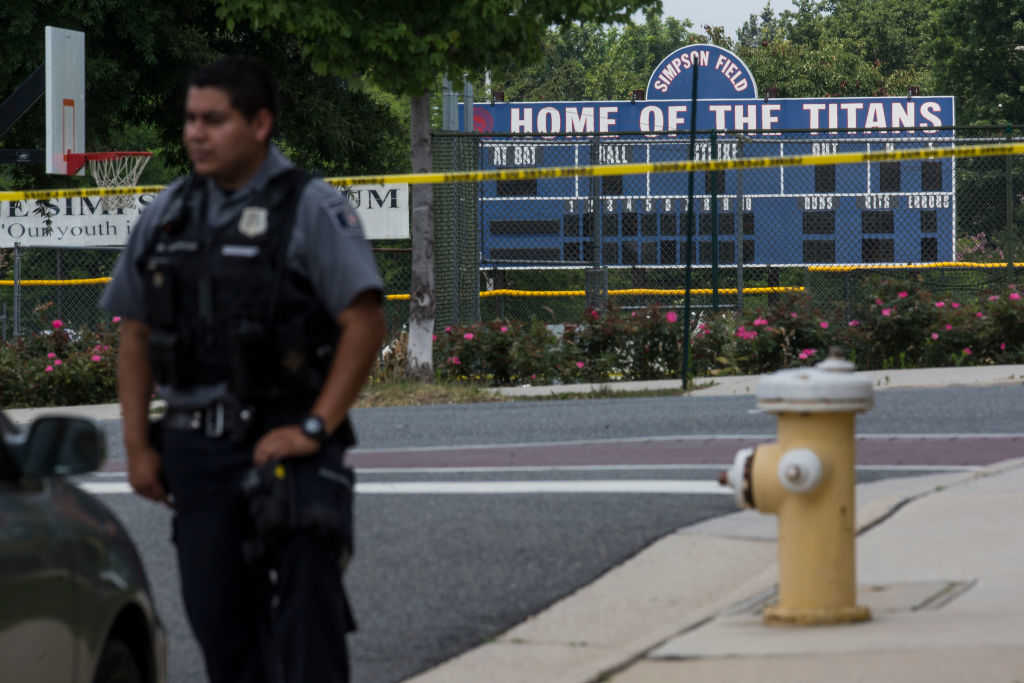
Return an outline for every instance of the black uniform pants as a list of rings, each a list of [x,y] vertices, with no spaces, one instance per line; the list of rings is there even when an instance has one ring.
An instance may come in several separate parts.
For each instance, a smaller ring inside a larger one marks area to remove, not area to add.
[[[252,535],[252,525],[239,481],[252,466],[251,448],[233,447],[228,439],[210,439],[199,432],[164,430],[159,448],[167,481],[176,501],[172,535],[177,549],[183,597],[188,618],[202,649],[211,683],[342,683],[350,680],[346,635],[354,626],[341,578],[340,544],[306,532],[291,533],[260,568],[246,563],[242,543]],[[312,459],[340,467],[344,448],[328,444]]]

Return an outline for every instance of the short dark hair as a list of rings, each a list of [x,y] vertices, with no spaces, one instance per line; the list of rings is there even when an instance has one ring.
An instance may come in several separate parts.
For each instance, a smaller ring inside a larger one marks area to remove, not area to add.
[[[232,106],[250,120],[262,109],[268,109],[276,121],[278,113],[278,89],[275,79],[264,63],[257,59],[245,56],[228,56],[199,68],[189,78],[188,87],[215,87],[227,92]]]

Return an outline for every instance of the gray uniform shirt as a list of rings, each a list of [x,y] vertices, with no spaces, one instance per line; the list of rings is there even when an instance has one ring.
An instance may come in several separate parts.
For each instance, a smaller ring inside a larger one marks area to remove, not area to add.
[[[325,182],[313,179],[305,187],[298,202],[294,226],[286,257],[288,267],[308,278],[325,309],[335,318],[352,303],[359,294],[368,291],[382,292],[383,284],[375,263],[369,242],[365,239],[359,219],[345,197]],[[112,278],[101,295],[100,306],[114,315],[129,319],[144,320],[146,308],[142,278],[136,264],[165,214],[170,196],[186,180],[182,178],[175,181],[156,197],[137,220],[130,237],[115,266]],[[207,178],[207,225],[215,231],[237,229],[244,208],[255,202],[270,180],[294,166],[275,145],[270,145],[267,157],[256,173],[245,186],[227,194]],[[224,389],[218,386],[198,387],[186,397],[177,397],[164,386],[157,390],[172,403],[202,401]]]

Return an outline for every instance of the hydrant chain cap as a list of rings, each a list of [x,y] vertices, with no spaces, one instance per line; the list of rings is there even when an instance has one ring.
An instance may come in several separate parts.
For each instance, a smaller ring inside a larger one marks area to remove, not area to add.
[[[840,358],[831,357],[813,367],[782,370],[761,378],[757,388],[758,407],[768,412],[860,412],[870,410],[873,405],[873,387],[871,381],[854,373],[854,364]]]
[[[812,450],[805,448],[798,448],[787,451],[780,460],[777,467],[777,474],[780,482],[786,490],[796,493],[805,493],[814,490],[822,480],[824,467],[820,459]]]

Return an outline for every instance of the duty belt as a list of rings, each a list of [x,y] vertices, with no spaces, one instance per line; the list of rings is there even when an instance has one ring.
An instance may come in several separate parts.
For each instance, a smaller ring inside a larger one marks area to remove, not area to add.
[[[246,421],[248,417],[245,410],[236,415],[232,407],[218,400],[203,408],[195,409],[183,409],[170,407],[162,421],[162,426],[168,429],[182,431],[198,431],[211,438],[219,438],[225,435],[237,421]]]

